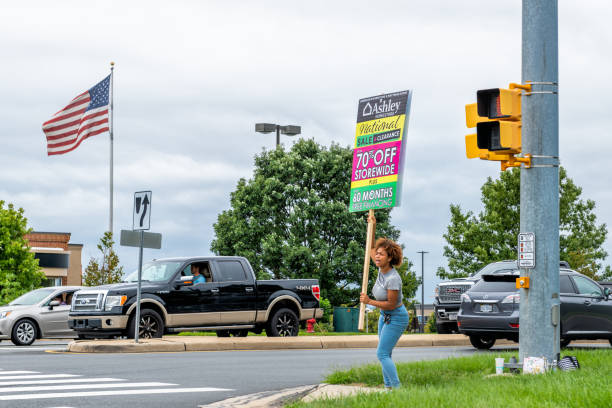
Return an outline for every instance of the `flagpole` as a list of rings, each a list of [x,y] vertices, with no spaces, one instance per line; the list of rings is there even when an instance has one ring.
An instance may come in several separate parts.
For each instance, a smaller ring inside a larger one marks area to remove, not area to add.
[[[110,83],[110,110],[109,121],[110,149],[110,188],[109,219],[109,231],[112,235],[113,231],[113,94],[114,62],[111,62],[110,65],[111,74]]]

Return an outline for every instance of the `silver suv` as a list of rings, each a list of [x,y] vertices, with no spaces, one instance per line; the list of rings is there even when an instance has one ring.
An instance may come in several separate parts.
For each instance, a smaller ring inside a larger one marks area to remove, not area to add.
[[[47,287],[34,290],[22,295],[5,306],[0,307],[0,339],[10,339],[16,346],[24,346],[31,345],[36,339],[45,338],[75,338],[77,333],[68,327],[68,315],[73,293],[82,288],[78,286],[58,286],[56,287]]]

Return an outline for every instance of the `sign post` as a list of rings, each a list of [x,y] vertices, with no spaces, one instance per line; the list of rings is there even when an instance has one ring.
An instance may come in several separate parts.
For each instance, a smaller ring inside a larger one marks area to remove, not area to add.
[[[139,340],[140,319],[141,287],[142,262],[144,235],[144,230],[150,229],[151,198],[152,192],[150,191],[135,192],[134,199],[133,226],[133,231],[140,231],[140,239],[138,265],[137,301],[134,329],[134,338],[136,344]]]
[[[359,101],[352,170],[349,212],[368,211],[370,215],[374,215],[374,210],[399,206],[401,194],[401,179],[405,159],[406,133],[411,101],[412,91],[408,90],[365,98]],[[362,292],[367,293],[369,275],[370,255],[374,224],[368,223],[362,283]],[[364,331],[365,304],[360,303],[358,330]]]
[[[370,217],[368,217],[368,222],[367,231],[365,252],[363,269],[362,282],[362,292],[365,293],[367,292],[369,277],[369,269],[371,253],[373,231],[374,227],[373,223],[369,221]],[[358,331],[364,331],[365,307],[365,303],[360,303],[359,317],[358,324]],[[369,215],[373,216],[375,211],[371,208],[369,211]],[[365,328],[367,331],[367,324],[365,324]]]

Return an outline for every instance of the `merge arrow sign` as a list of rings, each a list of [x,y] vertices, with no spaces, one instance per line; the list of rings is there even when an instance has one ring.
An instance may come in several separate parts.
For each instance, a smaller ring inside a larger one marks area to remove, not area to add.
[[[134,231],[141,230],[150,230],[151,199],[152,191],[141,191],[134,194],[133,228]]]

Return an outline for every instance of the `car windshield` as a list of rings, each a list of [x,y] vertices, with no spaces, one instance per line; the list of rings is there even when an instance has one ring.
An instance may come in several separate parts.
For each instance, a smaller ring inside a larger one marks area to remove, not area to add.
[[[482,275],[486,274],[488,275],[502,273],[511,273],[517,270],[515,265],[508,263],[501,263],[503,264],[495,263],[490,263],[483,268],[471,277],[477,278],[481,278]]]
[[[473,292],[513,292],[517,291],[516,287],[516,283],[514,280],[510,281],[497,280],[489,281],[481,280],[473,286],[470,291]]]
[[[41,301],[56,290],[53,288],[42,288],[27,293],[17,298],[8,304],[12,306],[19,305],[33,305]]]
[[[175,261],[154,261],[143,264],[141,279],[143,281],[165,281],[171,278],[178,268],[183,262]],[[126,276],[123,282],[138,282],[138,270],[136,270]]]

